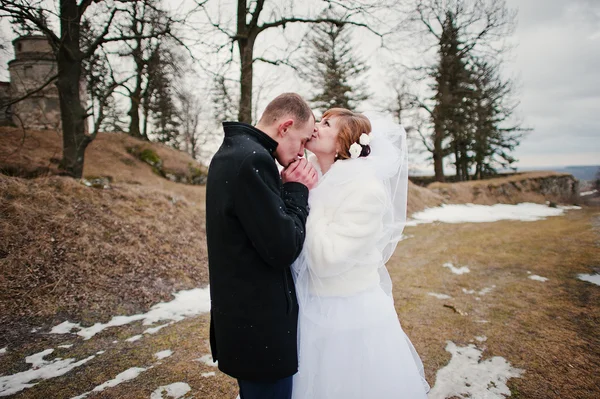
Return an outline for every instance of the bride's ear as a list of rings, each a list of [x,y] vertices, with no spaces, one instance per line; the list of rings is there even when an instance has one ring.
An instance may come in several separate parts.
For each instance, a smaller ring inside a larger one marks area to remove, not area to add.
[[[292,119],[288,119],[279,124],[278,129],[278,133],[281,137],[286,136],[290,129],[293,125],[294,124],[294,120]]]

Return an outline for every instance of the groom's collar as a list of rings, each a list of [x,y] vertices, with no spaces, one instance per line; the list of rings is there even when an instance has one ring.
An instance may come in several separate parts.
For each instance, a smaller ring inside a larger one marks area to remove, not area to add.
[[[223,126],[226,137],[231,136],[242,134],[248,134],[251,136],[256,138],[261,145],[262,145],[273,155],[278,145],[277,141],[272,138],[262,131],[253,126],[252,125],[240,122],[223,122]]]

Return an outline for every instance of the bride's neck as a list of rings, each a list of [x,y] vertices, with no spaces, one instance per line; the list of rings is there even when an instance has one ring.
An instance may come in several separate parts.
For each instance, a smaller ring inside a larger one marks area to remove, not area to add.
[[[318,153],[317,158],[322,174],[325,174],[331,167],[335,161],[335,155],[333,154],[331,155],[319,154]]]

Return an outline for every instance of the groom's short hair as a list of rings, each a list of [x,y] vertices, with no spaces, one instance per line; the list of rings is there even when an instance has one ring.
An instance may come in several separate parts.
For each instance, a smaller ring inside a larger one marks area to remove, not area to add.
[[[308,103],[299,95],[295,93],[283,93],[278,96],[269,103],[265,109],[259,123],[267,125],[271,125],[279,119],[285,117],[292,117],[300,127],[309,121],[311,115],[314,119],[314,115]]]

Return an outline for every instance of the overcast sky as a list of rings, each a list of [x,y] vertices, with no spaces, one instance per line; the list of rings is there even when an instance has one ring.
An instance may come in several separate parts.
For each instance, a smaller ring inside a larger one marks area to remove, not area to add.
[[[514,61],[511,66],[520,77],[520,112],[526,125],[534,129],[522,142],[516,153],[520,166],[600,165],[600,0],[508,0],[509,6],[519,8],[518,23],[515,35],[518,46],[513,52]]]

